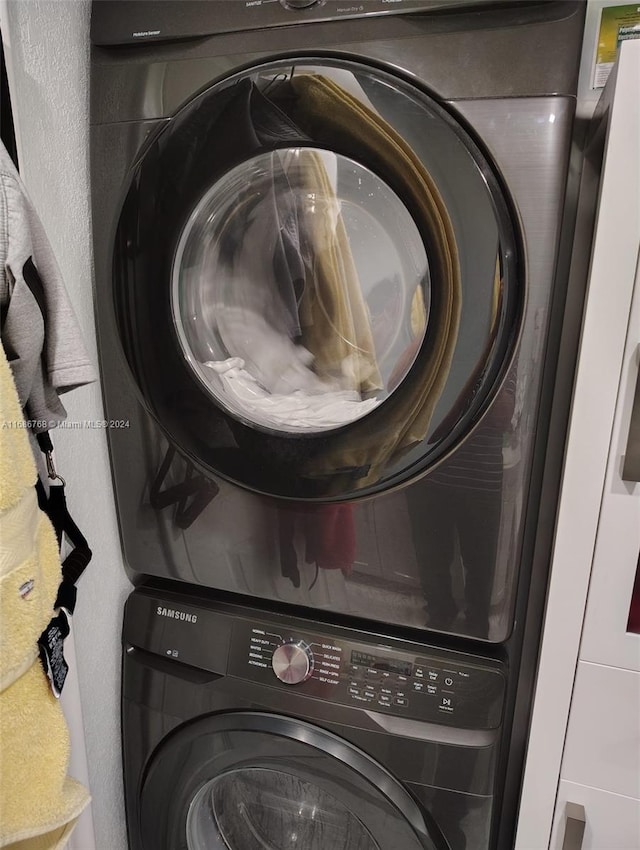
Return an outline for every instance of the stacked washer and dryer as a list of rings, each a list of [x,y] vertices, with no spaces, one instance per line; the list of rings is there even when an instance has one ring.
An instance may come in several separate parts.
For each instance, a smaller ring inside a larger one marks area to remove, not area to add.
[[[568,275],[563,239],[572,228],[576,91],[584,12],[581,2],[479,2],[475,0],[304,0],[113,2],[92,5],[91,161],[99,342],[114,484],[126,567],[134,586],[124,616],[122,717],[126,804],[130,850],[329,850],[487,850],[512,846],[550,543],[554,493],[543,499],[550,430],[550,407]]]

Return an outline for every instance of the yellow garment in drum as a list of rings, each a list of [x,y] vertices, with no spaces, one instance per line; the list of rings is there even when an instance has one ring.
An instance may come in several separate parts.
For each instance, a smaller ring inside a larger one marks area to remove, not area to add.
[[[292,184],[301,189],[306,202],[304,213],[305,232],[313,249],[313,279],[305,281],[305,289],[298,308],[301,328],[303,346],[314,355],[314,371],[323,379],[338,379],[342,388],[355,390],[364,394],[382,389],[382,381],[377,364],[369,313],[363,296],[348,237],[335,194],[320,154],[303,149],[294,165],[288,167],[287,176]]]
[[[392,172],[421,231],[430,234],[429,259],[431,273],[432,297],[430,306],[429,335],[422,345],[429,355],[420,358],[415,367],[421,373],[414,392],[408,393],[401,403],[396,403],[390,429],[388,420],[384,434],[363,434],[358,450],[351,449],[348,437],[343,448],[338,437],[331,466],[335,469],[368,468],[370,472],[360,481],[361,487],[376,480],[378,469],[397,453],[424,439],[428,431],[433,411],[446,382],[457,339],[462,299],[461,277],[454,231],[443,200],[433,180],[415,152],[389,124],[329,78],[313,74],[300,74],[292,77],[289,83],[297,97],[288,104],[288,114],[302,130],[321,144],[336,150],[360,150],[363,160],[380,173]],[[312,476],[330,474],[332,469],[314,467],[313,460],[306,472]],[[393,395],[385,406],[393,402]]]
[[[20,427],[23,417],[9,365],[3,348],[0,353],[0,846],[9,850],[57,850],[65,845],[77,818],[89,801],[89,794],[83,786],[66,775],[69,756],[69,735],[59,702],[52,693],[38,657],[37,640],[50,621],[61,576],[61,569],[56,536],[48,518],[39,510],[35,491],[36,469],[26,429]]]

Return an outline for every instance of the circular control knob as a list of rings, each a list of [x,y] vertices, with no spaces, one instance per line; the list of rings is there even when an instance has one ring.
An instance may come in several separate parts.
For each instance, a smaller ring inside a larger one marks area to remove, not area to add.
[[[313,669],[313,656],[310,649],[301,641],[282,644],[273,651],[272,662],[272,667],[278,679],[284,683],[291,685],[301,683],[310,677]]]
[[[314,5],[320,1],[318,0],[281,0],[283,6],[287,8],[294,9],[300,9],[308,7]]]

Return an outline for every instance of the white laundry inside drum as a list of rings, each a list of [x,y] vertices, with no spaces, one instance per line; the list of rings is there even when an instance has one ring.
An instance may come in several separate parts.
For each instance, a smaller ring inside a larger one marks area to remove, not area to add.
[[[187,845],[190,850],[381,850],[364,824],[336,798],[318,786],[292,774],[271,769],[252,768],[228,771],[202,787],[191,803],[187,818]]]
[[[406,376],[423,341],[427,323],[430,291],[429,267],[422,238],[408,210],[394,191],[372,172],[349,158],[314,148],[291,148],[258,155],[227,173],[207,191],[190,216],[182,232],[173,266],[172,305],[175,327],[185,357],[199,380],[219,405],[247,424],[281,432],[321,432],[359,420],[385,400]]]
[[[292,388],[290,392],[270,392],[261,385],[258,380],[244,368],[244,361],[239,358],[230,358],[224,361],[209,361],[204,364],[218,374],[228,397],[236,400],[241,407],[252,412],[253,416],[260,415],[265,423],[279,426],[287,430],[298,429],[315,430],[340,426],[360,418],[379,404],[379,399],[375,398],[363,400],[356,391],[320,388],[315,393],[296,387],[296,379],[300,374],[305,382],[313,380],[313,375],[305,377],[297,362],[286,367],[278,383],[285,387],[290,384]]]

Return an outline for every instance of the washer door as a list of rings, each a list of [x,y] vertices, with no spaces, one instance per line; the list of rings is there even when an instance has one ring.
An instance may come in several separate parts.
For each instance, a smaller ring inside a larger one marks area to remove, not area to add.
[[[451,114],[419,88],[397,76],[353,61],[298,57],[287,62],[270,62],[214,84],[183,108],[153,140],[135,170],[118,226],[114,264],[115,309],[124,351],[146,405],[172,442],[199,466],[258,492],[301,500],[345,500],[395,487],[428,470],[467,435],[489,406],[504,374],[517,338],[525,291],[517,266],[515,233],[499,182],[479,147]]]
[[[181,728],[158,749],[144,778],[141,794],[141,830],[144,849],[154,850],[400,850],[448,850],[448,844],[430,817],[391,774],[361,751],[336,736],[307,723],[276,715],[245,712],[210,716]]]

